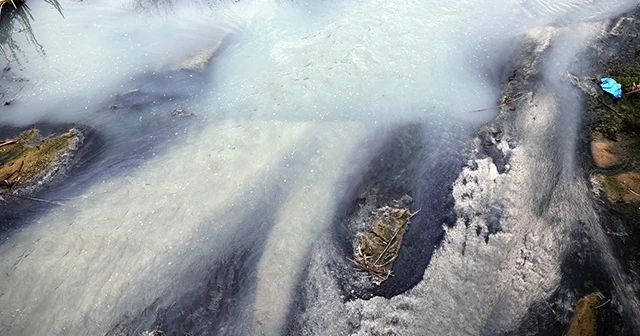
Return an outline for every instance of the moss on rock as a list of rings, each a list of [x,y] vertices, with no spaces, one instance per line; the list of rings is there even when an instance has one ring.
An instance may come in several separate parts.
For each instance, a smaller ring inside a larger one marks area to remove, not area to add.
[[[72,130],[61,135],[44,138],[38,129],[32,129],[22,133],[17,137],[0,143],[0,190],[6,192],[19,190],[32,183],[56,172],[57,166],[61,161],[63,156],[73,150],[81,140],[79,132]]]
[[[640,204],[640,173],[636,172],[621,172],[623,173],[611,174],[599,174],[595,176],[603,191],[608,200],[613,203]]]

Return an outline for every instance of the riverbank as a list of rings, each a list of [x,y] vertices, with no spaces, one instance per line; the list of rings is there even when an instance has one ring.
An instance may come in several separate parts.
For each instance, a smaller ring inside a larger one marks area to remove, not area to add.
[[[630,276],[636,285],[640,279],[640,122],[640,95],[634,91],[640,83],[640,62],[638,44],[640,32],[640,11],[637,11],[614,22],[605,38],[592,48],[589,57],[593,60],[595,70],[592,77],[612,77],[623,85],[623,97],[617,100],[606,94],[599,92],[587,96],[589,100],[589,107],[585,122],[584,131],[593,163],[590,175],[596,197],[602,202],[602,206],[605,230],[617,247],[630,270]]]
[[[640,80],[640,64],[638,44],[640,11],[637,10],[605,24],[603,34],[585,51],[575,59],[586,60],[588,65],[576,61],[568,78],[581,94],[580,100],[584,101],[584,113],[580,124],[577,162],[586,179],[591,182],[591,191],[601,229],[580,226],[571,233],[572,241],[565,255],[563,265],[563,279],[557,290],[546,300],[533,304],[518,330],[518,334],[571,335],[634,335],[639,281],[640,251],[640,98],[637,91]],[[599,78],[612,77],[622,84],[624,93],[622,99],[615,99],[599,88]],[[613,246],[609,248],[597,239],[599,235],[606,236],[604,244]],[[612,259],[603,252],[609,249],[613,251]],[[621,269],[611,263],[622,264]]]

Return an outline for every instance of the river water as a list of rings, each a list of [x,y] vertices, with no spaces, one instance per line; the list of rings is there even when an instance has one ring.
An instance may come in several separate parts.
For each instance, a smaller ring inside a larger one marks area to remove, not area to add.
[[[532,303],[550,296],[562,278],[560,268],[567,235],[578,224],[597,228],[598,221],[575,158],[580,108],[562,103],[569,88],[556,84],[580,51],[603,31],[599,21],[629,10],[637,1],[579,0],[379,1],[184,1],[91,1],[30,2],[28,11],[3,22],[3,50],[18,81],[7,84],[15,92],[12,104],[0,110],[1,123],[21,126],[36,122],[91,124],[101,135],[104,147],[72,183],[49,192],[50,197],[65,198],[63,206],[41,210],[20,220],[15,229],[0,234],[0,335],[136,335],[155,328],[194,335],[356,334],[361,335],[492,335],[515,329]],[[422,125],[424,142],[420,184],[438,188],[417,198],[435,206],[423,212],[451,210],[455,217],[447,223],[439,216],[425,216],[419,226],[434,232],[427,244],[429,264],[409,290],[387,297],[345,300],[326,259],[332,252],[329,232],[375,157],[397,130],[409,124]],[[514,148],[500,148],[512,158],[505,172],[488,157],[473,153],[476,129],[496,116],[497,109],[470,112],[497,105],[507,65],[525,34],[551,44],[548,59],[540,65],[545,83],[531,100],[530,112],[539,118],[512,121],[522,141]],[[177,70],[175,65],[224,39],[221,48],[204,71]],[[134,89],[148,93],[137,108],[109,109],[117,95]],[[171,118],[171,112],[176,106],[196,114],[188,119]]]

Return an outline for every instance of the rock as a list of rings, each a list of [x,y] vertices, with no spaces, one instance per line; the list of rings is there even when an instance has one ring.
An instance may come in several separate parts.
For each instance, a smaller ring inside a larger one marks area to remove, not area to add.
[[[139,111],[152,106],[169,102],[177,98],[176,96],[170,95],[164,95],[160,93],[157,93],[152,90],[145,90],[137,88],[122,93],[116,94],[113,99],[108,105],[108,110],[117,111],[124,110],[135,111]]]
[[[186,112],[183,108],[177,108],[173,110],[172,115],[174,117],[186,117],[193,116],[194,114],[190,112]]]
[[[150,331],[146,331],[141,333],[140,336],[166,336],[166,333],[161,330],[152,330]]]
[[[606,169],[607,168],[611,168],[617,166],[621,164],[620,154],[620,149],[617,142],[609,140],[601,136],[599,136],[591,142],[591,151],[594,162],[597,167]]]
[[[62,166],[69,162],[83,142],[84,138],[83,134],[76,129],[72,129],[65,133],[55,136],[43,137],[38,129],[32,129],[22,133],[17,137],[0,143],[0,191],[7,193],[24,193],[27,189],[33,190],[57,176]]]
[[[631,204],[640,203],[640,174],[636,172],[625,172],[613,175],[609,175],[599,174],[595,176],[595,179],[609,201],[613,203],[624,203]]]
[[[405,206],[408,206],[412,204],[413,202],[413,198],[410,196],[406,194],[405,195],[401,197],[400,202],[402,204]]]
[[[221,49],[223,42],[229,37],[229,32],[222,30],[219,31],[215,32],[211,35],[211,44],[206,48],[193,55],[190,56],[174,65],[169,66],[168,70],[173,71],[185,70],[202,72]]]
[[[566,335],[569,336],[596,336],[597,330],[597,307],[600,302],[600,293],[592,293],[578,301],[575,308],[575,312],[568,331]]]

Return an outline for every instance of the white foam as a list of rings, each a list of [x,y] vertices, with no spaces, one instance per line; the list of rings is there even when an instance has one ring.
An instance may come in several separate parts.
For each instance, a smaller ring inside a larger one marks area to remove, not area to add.
[[[26,225],[0,245],[0,329],[7,335],[93,335],[105,332],[124,315],[134,316],[170,288],[179,291],[176,281],[203,258],[216,258],[219,239],[231,239],[242,218],[233,214],[281,199],[283,204],[273,204],[277,219],[258,269],[254,328],[268,334],[279,332],[295,280],[304,262],[301,255],[332,218],[336,199],[342,198],[344,179],[367,160],[367,151],[358,154],[358,147],[379,128],[406,121],[437,122],[443,118],[480,123],[494,112],[468,114],[468,111],[495,105],[499,89],[485,68],[501,55],[507,40],[537,24],[518,1],[469,0],[446,3],[439,1],[326,1],[323,7],[269,0],[203,5],[192,3],[174,4],[170,11],[142,11],[132,2],[62,2],[65,19],[43,4],[33,3],[33,32],[47,53],[43,58],[21,38],[23,75],[30,80],[15,102],[0,115],[0,121],[22,124],[40,119],[91,122],[108,95],[127,90],[130,77],[162,70],[179,54],[189,55],[208,44],[206,31],[229,29],[239,37],[208,71],[216,79],[205,87],[198,103],[202,126],[165,152],[159,153],[135,170],[90,187],[81,197]],[[456,325],[472,333],[497,306],[506,326],[519,316],[523,305],[549,289],[557,272],[554,236],[564,229],[546,226],[542,219],[531,221],[532,228],[519,226],[522,217],[531,215],[525,200],[505,200],[505,232],[493,236],[489,245],[459,225],[447,232],[447,243],[436,254],[424,280],[413,292],[389,302],[391,309],[378,309],[384,299],[350,303],[344,310],[363,319],[361,333],[369,327],[384,329],[388,320],[397,317],[405,323],[407,334],[423,334]],[[516,178],[530,162],[522,159],[510,177],[498,177],[487,162],[483,167],[487,175],[477,173],[483,202],[492,202],[492,194],[519,195],[511,189],[533,180]],[[466,238],[468,251],[476,260],[461,257],[460,244]],[[280,195],[270,195],[267,187],[273,183],[283,186]],[[418,314],[419,318],[398,308],[408,302]],[[533,255],[524,263],[520,248]]]

